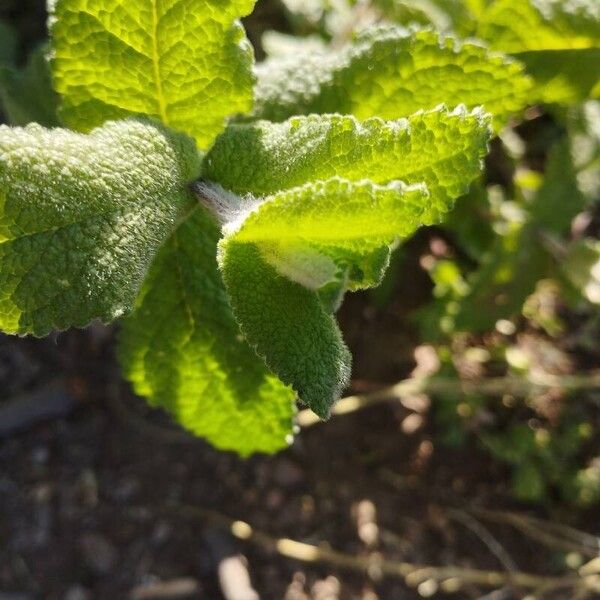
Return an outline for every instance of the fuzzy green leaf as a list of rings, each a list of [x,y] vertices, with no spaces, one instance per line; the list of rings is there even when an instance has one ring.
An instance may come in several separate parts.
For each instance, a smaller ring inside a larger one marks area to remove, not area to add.
[[[513,54],[531,50],[555,50],[582,49],[598,47],[600,40],[600,4],[595,0],[497,0],[485,11],[477,32],[495,47],[505,52]]]
[[[339,397],[349,379],[351,358],[333,317],[325,311],[316,293],[282,276],[264,260],[258,247],[253,244],[239,243],[232,239],[221,242],[220,266],[234,313],[243,333],[250,344],[284,383],[291,385],[300,399],[322,418],[327,418],[331,406]]]
[[[255,209],[250,212],[240,226],[237,221],[225,227],[225,233],[239,242],[257,244],[261,251],[263,259],[275,267],[280,274],[316,292],[325,288],[326,296],[336,288],[341,296],[347,288],[358,289],[378,285],[388,262],[387,250],[396,239],[413,233],[420,224],[428,202],[428,191],[423,185],[409,187],[398,181],[382,186],[368,181],[352,182],[338,177],[322,182],[310,183],[269,196]]]
[[[63,95],[62,118],[73,129],[86,131],[109,120],[137,113],[152,116],[173,128],[192,135],[202,149],[208,148],[223,127],[226,116],[251,109],[252,98],[252,50],[237,19],[250,13],[256,0],[73,0],[52,0],[51,29],[54,53],[53,68],[56,90]]]
[[[132,382],[137,393],[148,398],[152,404],[167,409],[178,422],[195,434],[205,438],[218,448],[235,451],[245,456],[255,452],[274,452],[285,447],[291,438],[295,393],[266,370],[264,363],[241,338],[216,264],[216,252],[219,230],[215,223],[201,210],[196,210],[193,216],[181,225],[159,253],[138,301],[136,310],[125,322],[121,338],[120,356],[126,377]]]
[[[592,0],[497,0],[486,10],[477,30],[477,35],[489,42],[492,48],[512,54],[526,65],[538,85],[541,99],[548,102],[571,102],[587,98],[594,86],[600,79],[600,2]]]
[[[311,244],[315,247],[333,247],[363,249],[368,250],[391,242],[396,237],[411,234],[420,222],[426,207],[429,194],[425,186],[406,187],[402,182],[393,182],[383,186],[367,180],[354,182],[336,177],[285,190],[268,197],[256,208],[249,213],[238,228],[231,232],[225,226],[225,232],[241,242],[263,245],[279,244],[283,245],[303,243]]]
[[[298,392],[299,398],[324,417],[344,386],[347,369],[346,351],[330,313],[337,308],[346,290],[377,286],[389,261],[389,247],[399,238],[412,234],[421,223],[439,220],[456,196],[464,192],[480,171],[490,132],[487,120],[483,113],[439,109],[388,124],[377,117],[361,123],[351,116],[329,115],[292,118],[281,125],[266,122],[230,126],[204,160],[204,176],[218,180],[241,197],[201,184],[198,192],[222,214],[225,238],[220,247],[220,261],[233,310],[246,337],[275,373]],[[301,298],[289,314],[288,297]],[[253,293],[263,300],[248,302],[243,300]],[[421,184],[408,186],[398,179]],[[433,189],[431,195],[423,181]]]
[[[85,325],[95,318],[110,321],[131,310],[148,268],[159,247],[195,200],[183,185],[197,176],[198,156],[192,140],[166,131],[151,124],[131,120],[107,125],[84,135],[58,129],[49,130],[37,125],[20,128],[0,127],[0,329],[10,333],[44,335],[54,328]]]
[[[430,31],[409,32],[399,27],[386,27],[367,31],[339,52],[299,54],[294,57],[269,60],[258,66],[255,117],[281,122],[294,114],[325,113],[353,114],[362,119],[374,116],[391,119],[407,116],[419,110],[433,109],[441,103],[452,107],[463,103],[470,108],[481,105],[495,117],[499,126],[509,114],[519,111],[526,105],[530,84],[520,64],[470,42],[461,43]]]
[[[378,184],[401,180],[410,184],[425,182],[431,194],[422,216],[424,222],[436,222],[451,206],[453,200],[466,192],[471,182],[479,175],[491,132],[488,117],[478,110],[469,113],[460,108],[452,112],[441,108],[432,111],[417,113],[406,119],[390,122],[375,118],[360,122],[351,116],[330,115],[295,117],[281,124],[263,122],[228,126],[204,161],[204,176],[239,195],[250,193],[256,196],[264,196],[311,181],[322,180],[337,176],[352,180],[368,179]]]
[[[350,358],[333,317],[329,314],[348,287],[357,288],[377,284],[387,264],[387,249],[397,236],[406,235],[416,229],[427,201],[427,192],[424,186],[408,187],[398,181],[382,187],[369,181],[353,182],[338,177],[322,182],[310,183],[269,196],[243,218],[239,218],[224,226],[225,237],[220,245],[219,260],[234,313],[246,338],[276,374],[296,391],[300,399],[321,417],[326,417],[333,402],[337,400],[348,379]]]

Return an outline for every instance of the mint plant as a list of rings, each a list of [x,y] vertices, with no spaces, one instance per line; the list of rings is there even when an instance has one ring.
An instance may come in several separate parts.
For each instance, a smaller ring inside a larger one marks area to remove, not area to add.
[[[349,380],[352,361],[334,317],[345,293],[378,285],[388,265],[390,250],[421,225],[439,223],[479,174],[491,134],[525,106],[533,84],[521,64],[482,46],[425,30],[387,26],[370,28],[344,47],[308,57],[273,59],[254,68],[252,49],[238,20],[253,11],[253,0],[86,0],[51,0],[50,7],[51,48],[49,54],[54,87],[60,96],[58,119],[67,129],[47,129],[38,124],[0,128],[0,329],[11,334],[43,336],[54,330],[122,319],[119,354],[125,375],[137,393],[169,411],[180,424],[218,447],[243,454],[278,451],[291,441],[296,399],[325,419]]]

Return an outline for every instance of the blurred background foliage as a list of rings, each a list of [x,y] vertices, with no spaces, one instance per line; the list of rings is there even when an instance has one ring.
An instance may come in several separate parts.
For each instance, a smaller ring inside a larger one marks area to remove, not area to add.
[[[446,224],[418,234],[420,242],[399,246],[383,286],[366,296],[368,304],[378,309],[394,310],[394,298],[413,294],[414,278],[404,277],[409,263],[416,263],[424,275],[426,299],[406,316],[416,331],[419,349],[414,356],[427,356],[426,373],[475,381],[491,377],[511,377],[531,384],[526,393],[436,393],[429,415],[438,441],[457,446],[474,437],[484,451],[511,470],[513,493],[517,499],[547,504],[557,497],[575,505],[591,505],[600,502],[600,452],[598,448],[598,415],[600,390],[578,392],[561,385],[561,378],[581,377],[600,366],[600,38],[600,4],[575,2],[573,12],[563,13],[560,0],[371,0],[263,0],[246,24],[259,58],[280,57],[301,52],[324,52],[337,48],[369,24],[389,21],[408,27],[428,27],[459,38],[473,38],[524,63],[534,82],[530,106],[499,133],[492,145],[483,177],[456,205]],[[20,126],[33,120],[48,126],[59,124],[45,56],[43,18],[30,18],[41,4],[6,0],[0,11],[0,98],[6,122]]]

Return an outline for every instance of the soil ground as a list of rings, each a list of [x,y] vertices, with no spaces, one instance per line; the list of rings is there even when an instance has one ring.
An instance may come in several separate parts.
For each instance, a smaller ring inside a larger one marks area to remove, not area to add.
[[[246,557],[254,587],[264,600],[338,599],[387,600],[420,598],[401,581],[339,570],[329,565],[309,565],[285,559],[271,550],[249,543],[234,542],[204,519],[183,519],[181,507],[192,506],[215,510],[272,534],[330,547],[355,556],[379,551],[387,558],[423,563],[505,570],[504,553],[518,570],[548,574],[565,571],[558,554],[509,527],[485,523],[464,515],[477,507],[525,512],[600,534],[600,512],[574,513],[559,503],[536,513],[510,499],[509,474],[474,446],[455,451],[437,444],[428,424],[409,436],[400,427],[409,412],[400,405],[382,404],[302,430],[292,447],[275,457],[258,456],[244,460],[177,433],[160,411],[151,411],[122,384],[113,355],[114,330],[93,326],[85,330],[58,334],[46,340],[0,338],[0,385],[5,399],[34,394],[34,398],[69,397],[75,402],[62,418],[53,418],[6,437],[0,444],[0,599],[128,599],[139,586],[190,577],[196,590],[189,598],[222,599],[217,576],[217,557],[223,546]],[[397,378],[410,369],[410,334],[405,327],[382,327],[395,317],[388,311],[379,314],[359,297],[352,298],[341,315],[352,345],[368,338],[374,354],[367,363],[378,360],[380,373]],[[454,599],[485,597],[484,590],[464,588]],[[495,540],[505,552],[489,551],[490,539]],[[523,597],[509,591],[497,598],[509,599]]]

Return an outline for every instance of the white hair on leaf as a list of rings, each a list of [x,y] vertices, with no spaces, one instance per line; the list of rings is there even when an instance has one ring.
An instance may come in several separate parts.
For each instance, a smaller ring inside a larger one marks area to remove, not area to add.
[[[254,197],[250,194],[243,196],[239,196],[217,184],[209,181],[198,180],[192,184],[192,189],[198,198],[202,205],[206,207],[218,220],[224,230],[235,230],[251,211],[255,209],[264,199]]]

